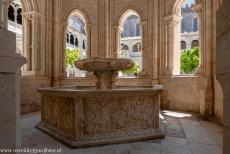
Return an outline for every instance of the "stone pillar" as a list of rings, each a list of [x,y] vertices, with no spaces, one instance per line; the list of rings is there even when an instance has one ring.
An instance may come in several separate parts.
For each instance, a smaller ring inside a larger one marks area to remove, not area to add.
[[[192,7],[193,11],[197,14],[199,21],[199,56],[200,54],[199,59],[199,66],[197,70],[197,73],[195,74],[199,74],[199,73],[204,71],[204,68],[202,63],[204,62],[204,59],[201,58],[204,58],[204,52],[200,52],[203,51],[202,42],[203,42],[203,38],[202,35],[203,37],[202,24],[203,20],[202,15],[202,6],[201,2],[196,1],[196,4]]]
[[[2,23],[3,19],[2,13],[3,11],[2,0],[0,0],[0,28],[3,27],[2,25],[3,21]]]
[[[220,8],[217,13],[217,23],[216,21],[217,27],[217,40],[216,65],[217,69],[216,74],[217,72],[217,78],[220,82],[223,92],[224,96],[223,105],[224,112],[223,110],[224,116],[224,131],[223,138],[224,136],[223,143],[223,154],[229,154],[230,152],[230,63],[229,59],[230,55],[230,43],[229,45],[230,39],[230,15],[229,17],[230,11],[230,1],[228,0],[223,0]]]
[[[200,105],[200,112],[203,116],[208,117],[213,115],[214,97],[214,80],[213,76],[214,62],[213,56],[214,52],[214,33],[213,16],[212,1],[206,0],[202,0],[204,1],[197,1],[195,6],[193,6],[193,9],[197,14],[199,18],[200,40],[200,64],[196,74],[198,78],[197,81],[198,89],[200,92],[200,99],[199,97]],[[204,21],[205,18],[205,23]]]
[[[34,13],[31,15],[32,19],[31,17],[32,29],[32,39],[31,37],[32,41],[31,39],[32,47],[32,54],[31,56],[32,62],[31,66],[32,64],[32,71],[38,71],[39,69],[38,62],[39,64],[38,57],[39,52],[38,49],[38,18],[36,14]]]
[[[10,32],[5,29],[0,29],[0,85],[1,89],[0,94],[0,131],[0,149],[12,149],[20,147],[20,129],[19,125],[20,119],[20,83],[19,76],[20,68],[26,61],[26,59],[22,57],[19,53],[16,53],[16,37],[14,33]]]
[[[65,66],[66,60],[66,45],[67,41],[66,43],[67,37],[67,35],[66,35],[68,31],[68,23],[67,22],[63,22],[62,25],[63,32],[62,36],[63,40],[62,43],[63,41],[62,50],[62,54],[63,52],[62,56],[63,54],[62,59],[63,63],[62,64],[62,70],[61,68],[62,76],[65,77],[66,75],[66,64]],[[70,34],[69,36],[69,42],[70,40]]]
[[[23,25],[24,36],[23,41],[23,49],[24,55],[27,59],[27,64],[25,66],[25,71],[31,71],[32,69],[32,59],[31,55],[32,57],[31,41],[31,16],[29,15],[23,15],[24,20],[22,21],[24,22]]]
[[[121,58],[119,57],[120,53],[121,49],[120,50],[121,46],[120,48],[121,44],[120,46],[121,41],[120,41],[122,30],[123,32],[123,28],[119,26],[115,26],[114,28],[115,34],[115,49],[114,54],[112,58]]]
[[[139,75],[143,77],[147,75],[148,61],[145,59],[149,59],[147,58],[148,54],[146,49],[147,45],[146,42],[147,44],[147,23],[146,21],[142,21],[140,24],[141,28],[141,42],[142,46],[141,44],[142,59],[142,69],[140,73],[141,74]]]
[[[2,11],[2,27],[6,29],[8,28],[8,8],[10,4],[10,1],[8,0],[2,0],[2,8],[1,6],[2,10],[1,13]]]
[[[175,15],[172,15],[165,18],[166,27],[165,30],[165,36],[166,42],[165,40],[166,46],[165,52],[164,56],[165,66],[164,74],[171,76],[172,75],[179,75],[180,73],[180,51],[181,53],[180,44],[180,22],[181,18]]]
[[[86,42],[87,40],[86,45],[86,52],[87,58],[90,58],[91,56],[91,25],[90,24],[86,24]]]

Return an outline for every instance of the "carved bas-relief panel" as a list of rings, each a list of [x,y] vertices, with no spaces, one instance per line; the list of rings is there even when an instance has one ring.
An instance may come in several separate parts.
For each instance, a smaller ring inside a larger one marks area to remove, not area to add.
[[[97,90],[92,89],[90,90],[62,89],[63,90],[52,88],[42,89],[38,90],[42,93],[42,117],[41,121],[37,126],[38,128],[71,147],[81,147],[94,146],[104,144],[119,143],[164,137],[159,124],[159,99],[161,91],[160,88],[153,87],[151,88],[129,89]]]
[[[42,114],[42,121],[52,127],[57,128],[55,129],[60,131],[56,132],[63,136],[70,139],[73,138],[74,130],[74,98],[68,97],[48,96],[43,96],[42,101],[42,110],[44,111]]]
[[[155,97],[151,96],[143,96],[137,97],[139,96],[133,97],[122,97],[100,98],[87,98],[83,106],[84,106],[83,112],[84,116],[84,133],[87,134],[99,133],[119,131],[136,130],[144,129],[149,128],[158,128],[158,121],[153,115],[158,111],[154,110],[157,108],[156,104],[152,103]]]

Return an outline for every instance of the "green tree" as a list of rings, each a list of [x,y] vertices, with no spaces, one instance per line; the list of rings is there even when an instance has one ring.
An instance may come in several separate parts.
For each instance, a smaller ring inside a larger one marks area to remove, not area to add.
[[[180,59],[181,63],[181,70],[183,73],[190,74],[194,73],[195,69],[198,67],[199,63],[199,48],[194,48],[190,50],[185,50],[182,54]]]
[[[136,64],[131,68],[127,70],[123,70],[122,73],[127,75],[132,74],[137,75],[139,72],[139,64],[138,63],[134,63]]]
[[[75,48],[73,49],[67,48],[66,51],[66,68],[68,65],[73,66],[74,64],[74,62],[81,59],[81,53],[79,48]]]

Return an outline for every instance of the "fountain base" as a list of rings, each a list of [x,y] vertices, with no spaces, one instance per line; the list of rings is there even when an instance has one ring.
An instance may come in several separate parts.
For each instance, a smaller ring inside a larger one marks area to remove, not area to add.
[[[75,148],[117,143],[121,143],[135,141],[146,140],[165,137],[164,136],[159,123],[159,100],[162,87],[155,86],[148,88],[141,88],[143,87],[128,89],[129,88],[123,89],[97,90],[94,88],[51,88],[41,89],[39,90],[42,95],[41,121],[36,127],[71,147]]]

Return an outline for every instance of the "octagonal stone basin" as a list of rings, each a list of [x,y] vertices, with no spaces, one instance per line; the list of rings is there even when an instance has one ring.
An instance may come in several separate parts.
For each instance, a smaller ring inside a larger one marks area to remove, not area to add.
[[[41,121],[36,127],[62,142],[73,148],[85,147],[117,143],[121,143],[145,140],[160,138],[164,137],[159,121],[160,95],[164,87],[157,85],[159,86],[144,86],[122,87],[111,89],[101,89],[99,90],[95,87],[80,86],[67,87],[45,88],[38,89],[42,96],[41,103]]]

